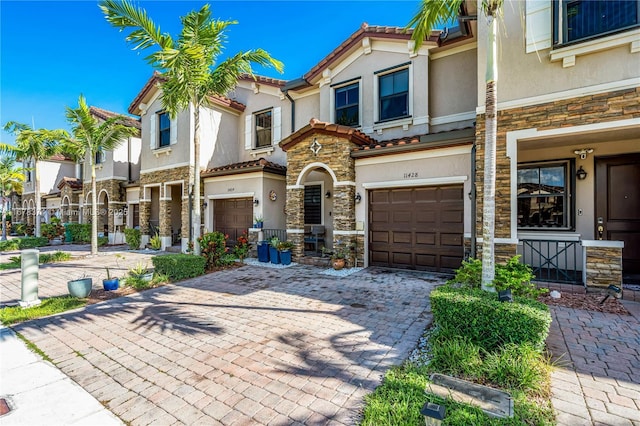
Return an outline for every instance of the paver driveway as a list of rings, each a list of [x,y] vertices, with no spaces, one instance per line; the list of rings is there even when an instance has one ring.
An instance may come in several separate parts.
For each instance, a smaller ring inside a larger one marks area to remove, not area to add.
[[[337,278],[319,274],[323,269],[299,265],[290,268],[277,270],[253,266],[219,272],[180,283],[95,305],[59,316],[24,323],[14,328],[45,352],[59,368],[125,421],[134,425],[155,424],[225,424],[316,425],[357,423],[364,396],[378,386],[386,368],[405,359],[431,318],[428,295],[434,285],[445,280],[434,275],[371,268],[345,278]]]

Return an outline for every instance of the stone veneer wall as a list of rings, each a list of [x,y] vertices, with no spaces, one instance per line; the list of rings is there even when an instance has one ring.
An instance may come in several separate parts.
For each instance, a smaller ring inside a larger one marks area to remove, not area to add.
[[[122,180],[108,179],[110,180],[96,181],[96,193],[98,197],[98,213],[100,216],[98,224],[98,232],[103,232],[103,228],[99,225],[107,223],[109,232],[115,232],[114,221],[114,211],[126,208],[126,191],[121,185]],[[83,219],[84,223],[89,223],[92,217],[90,213],[92,196],[89,196],[87,201],[87,195],[91,190],[91,183],[83,183],[83,199],[86,201],[83,208]],[[108,206],[100,206],[100,195],[103,190],[106,190],[108,197]]]
[[[295,186],[299,176],[305,166],[316,162],[324,164],[332,170],[338,182],[355,182],[355,161],[350,155],[351,151],[355,145],[348,140],[337,136],[318,132],[309,135],[287,151],[287,170],[286,183],[288,187]],[[355,231],[355,185],[340,185],[333,188],[333,208],[334,246],[357,246],[356,235],[336,235],[336,231]],[[304,229],[304,189],[287,189],[286,213],[287,217],[287,229]],[[304,247],[303,234],[289,234],[287,238],[295,243],[293,254],[294,259],[302,256]],[[315,155],[309,148],[315,138],[322,147]],[[358,261],[361,265],[364,259],[362,252],[358,252]]]
[[[172,195],[167,187],[168,194],[164,194],[165,182],[183,181],[182,189],[181,228],[181,238],[189,238],[189,217],[188,200],[184,199],[188,196],[188,186],[191,179],[191,172],[189,166],[175,168],[162,170],[146,173],[142,171],[140,177],[140,225],[142,235],[149,235],[149,223],[151,204],[147,201],[143,202],[144,196],[144,185],[160,184],[160,201],[159,205],[160,237],[171,237],[171,201],[163,199]],[[201,184],[201,197],[205,186]]]
[[[586,260],[586,287],[593,287],[606,288],[611,284],[622,287],[622,248],[600,247],[594,247],[588,246],[584,247]]]
[[[510,175],[510,159],[506,154],[506,132],[534,128],[539,131],[563,127],[567,127],[640,117],[640,88],[627,89],[529,106],[498,111],[498,126],[496,152],[496,219],[495,238],[510,238],[511,210]],[[476,127],[477,161],[476,183],[477,203],[476,228],[480,238],[482,234],[482,212],[485,130],[485,115],[477,115]],[[510,245],[503,250],[496,244],[496,259],[516,255],[516,245]],[[481,251],[481,244],[478,244],[478,258]]]
[[[32,211],[27,208],[26,210],[20,210],[21,214],[18,217],[20,222],[29,225],[35,225],[35,211]],[[22,209],[23,205],[29,206],[29,201],[33,199],[33,204],[35,207],[35,193],[31,193],[24,195],[22,195],[21,200],[20,208]]]
[[[79,207],[80,197],[83,193],[79,190],[72,189],[70,185],[66,184],[62,187],[60,195],[61,199],[62,219],[63,223],[79,223]],[[71,204],[69,205],[64,202],[66,196]]]

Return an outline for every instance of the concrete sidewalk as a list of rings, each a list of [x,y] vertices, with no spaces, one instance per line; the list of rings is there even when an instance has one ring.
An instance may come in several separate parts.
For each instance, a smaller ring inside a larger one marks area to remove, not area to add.
[[[0,398],[4,398],[12,411],[0,417],[0,425],[101,425],[123,425],[121,421],[104,407],[92,396],[53,365],[27,348],[23,341],[19,339],[11,329],[0,325]]]

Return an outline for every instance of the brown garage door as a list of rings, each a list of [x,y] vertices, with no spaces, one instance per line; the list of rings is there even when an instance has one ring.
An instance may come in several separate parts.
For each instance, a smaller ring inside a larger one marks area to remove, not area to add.
[[[369,260],[371,265],[434,271],[450,271],[459,267],[464,254],[463,243],[464,224],[463,186],[452,186],[407,188],[372,190],[369,194]]]
[[[228,199],[214,200],[214,230],[222,232],[229,235],[228,243],[234,245],[240,235],[252,226],[253,212],[252,198],[237,198],[235,199]]]

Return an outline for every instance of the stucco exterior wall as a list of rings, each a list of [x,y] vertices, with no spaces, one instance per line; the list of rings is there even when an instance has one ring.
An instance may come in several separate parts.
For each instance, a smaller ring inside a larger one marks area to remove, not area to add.
[[[301,96],[295,93],[291,93],[292,98],[295,100],[295,131],[309,124],[310,118],[319,118],[321,114],[320,111],[320,96],[319,91],[315,90],[303,96]]]
[[[73,162],[39,161],[38,165],[40,181],[40,190],[41,196],[49,193],[58,191],[57,185],[63,177],[75,177],[75,165]],[[35,193],[35,171],[32,171],[32,178],[31,182],[23,182],[23,194]]]
[[[446,56],[438,55],[430,60],[429,87],[429,109],[432,126],[437,126],[442,118],[447,118],[448,123],[452,120],[460,120],[464,117],[448,117],[448,116],[471,113],[471,120],[475,121],[475,111],[477,104],[477,91],[476,87],[477,75],[477,52],[476,47],[462,52]],[[448,130],[455,128],[460,128],[460,124],[453,121],[453,127],[449,126]]]

